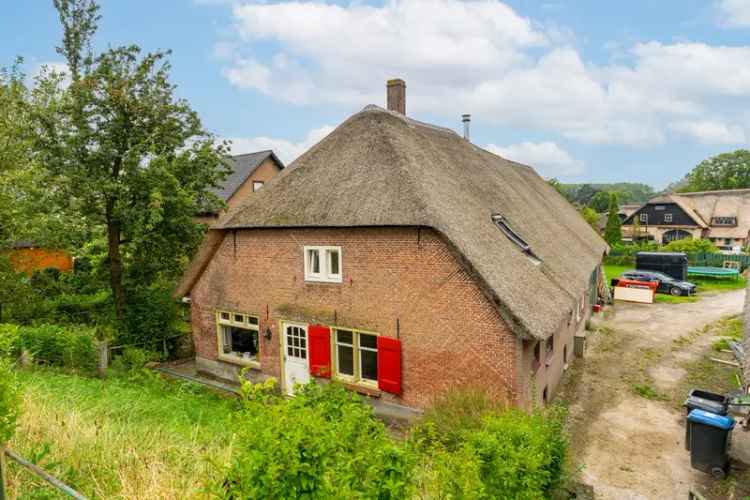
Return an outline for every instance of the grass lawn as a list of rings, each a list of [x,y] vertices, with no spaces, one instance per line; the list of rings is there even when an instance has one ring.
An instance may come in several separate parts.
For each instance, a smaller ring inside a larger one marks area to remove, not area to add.
[[[217,464],[224,464],[230,455],[233,438],[231,420],[238,401],[214,394],[196,385],[162,380],[145,374],[135,379],[124,376],[111,377],[105,381],[68,374],[55,370],[36,369],[32,371],[20,371],[19,376],[24,390],[23,411],[16,434],[9,446],[23,456],[35,462],[89,498],[204,498],[203,485]],[[30,473],[11,462],[9,478],[11,498],[63,498]]]
[[[657,294],[655,301],[658,302],[673,303],[690,302],[697,301],[702,292],[711,291],[729,291],[739,289],[744,289],[747,285],[747,281],[744,276],[740,276],[737,280],[731,279],[693,278],[689,277],[688,280],[697,285],[698,289],[697,296],[686,297],[684,296],[674,297],[670,295],[662,294]],[[607,280],[620,276],[625,271],[633,270],[634,266],[613,265],[605,264],[604,268]]]

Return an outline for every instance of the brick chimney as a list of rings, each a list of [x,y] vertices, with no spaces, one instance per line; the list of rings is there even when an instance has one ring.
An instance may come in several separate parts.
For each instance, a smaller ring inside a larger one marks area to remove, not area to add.
[[[406,85],[404,80],[400,79],[392,79],[387,81],[387,109],[405,115],[406,105]]]

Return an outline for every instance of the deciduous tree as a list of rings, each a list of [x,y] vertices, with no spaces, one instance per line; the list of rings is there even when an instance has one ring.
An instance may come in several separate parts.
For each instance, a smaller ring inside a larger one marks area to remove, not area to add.
[[[742,149],[733,152],[721,154],[702,161],[686,176],[686,183],[679,188],[680,192],[703,191],[750,188],[750,151]]]
[[[175,87],[169,80],[169,51],[143,54],[137,45],[113,47],[97,54],[91,49],[99,18],[99,6],[92,0],[53,0],[63,28],[63,41],[57,52],[66,58],[70,83],[62,92],[47,99],[44,106],[35,112],[36,138],[35,148],[58,193],[68,204],[72,212],[106,237],[110,286],[118,319],[124,318],[125,296],[124,276],[128,269],[137,270],[139,279],[153,279],[160,273],[175,274],[202,236],[202,229],[191,219],[201,208],[218,201],[208,190],[219,183],[228,170],[225,161],[226,148],[204,129],[196,113],[185,100],[176,96]]]

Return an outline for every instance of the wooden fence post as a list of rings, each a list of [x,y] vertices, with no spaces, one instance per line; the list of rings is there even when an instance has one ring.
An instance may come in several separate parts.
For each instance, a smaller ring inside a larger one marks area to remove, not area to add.
[[[28,350],[23,347],[21,348],[20,361],[20,365],[24,368],[28,368],[31,364],[31,356]]]
[[[103,340],[98,342],[98,376],[105,379],[108,366],[109,358],[109,351],[108,344],[107,340]]]
[[[6,495],[7,473],[7,467],[5,455],[5,445],[0,445],[0,500],[5,500],[9,497]]]

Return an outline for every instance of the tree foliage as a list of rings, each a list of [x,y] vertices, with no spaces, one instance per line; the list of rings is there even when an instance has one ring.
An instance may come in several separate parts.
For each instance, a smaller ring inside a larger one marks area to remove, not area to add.
[[[599,214],[593,209],[588,207],[584,207],[580,209],[581,215],[588,224],[593,228],[598,231],[599,229],[598,222],[599,224]]]
[[[685,238],[687,239],[676,240],[669,243],[663,247],[663,251],[674,252],[697,253],[716,253],[720,250],[715,246],[713,242],[707,239],[697,239]]]
[[[705,191],[750,188],[750,151],[742,149],[733,152],[725,153],[706,159],[696,166],[686,177],[686,181],[678,190],[682,192]]]
[[[617,195],[613,193],[609,197],[609,206],[606,227],[605,226],[604,238],[610,246],[620,243],[622,239],[621,222],[618,215],[619,207]]]
[[[89,224],[107,241],[107,264],[116,317],[125,318],[126,294],[125,280],[130,277],[142,286],[162,278],[175,277],[203,235],[202,228],[191,219],[204,205],[220,203],[208,190],[220,182],[228,170],[225,160],[226,148],[204,129],[197,115],[186,101],[176,96],[174,85],[169,82],[169,52],[163,51],[145,54],[136,45],[112,47],[97,55],[90,48],[99,18],[97,4],[92,0],[54,0],[63,28],[63,43],[57,50],[67,60],[70,84],[62,89],[49,77],[40,81],[40,89],[46,89],[37,100],[41,104],[34,109],[35,147],[60,200],[68,204],[72,213]]]

